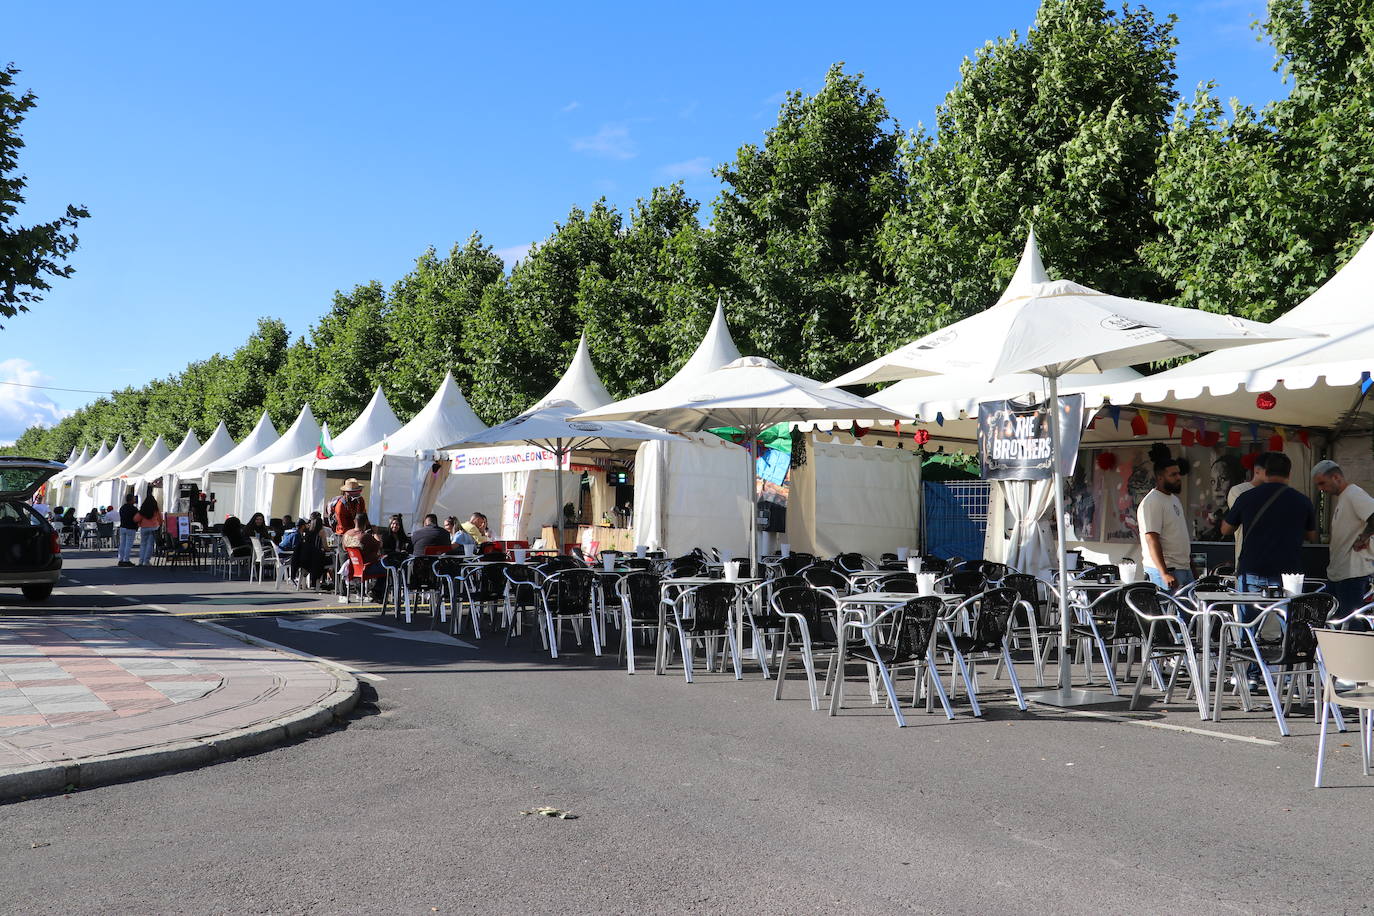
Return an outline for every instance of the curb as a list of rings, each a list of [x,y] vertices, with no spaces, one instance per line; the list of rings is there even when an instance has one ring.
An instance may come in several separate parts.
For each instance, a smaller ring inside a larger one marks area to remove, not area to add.
[[[358,701],[360,690],[359,681],[345,669],[323,660],[311,659],[338,681],[335,692],[320,702],[274,720],[200,739],[185,740],[149,748],[64,762],[37,764],[0,773],[0,803],[17,800],[21,797],[61,792],[69,788],[80,789],[176,770],[203,766],[288,742],[321,730],[352,710]],[[213,629],[236,636],[245,642],[254,643],[251,638],[226,628],[208,625]]]

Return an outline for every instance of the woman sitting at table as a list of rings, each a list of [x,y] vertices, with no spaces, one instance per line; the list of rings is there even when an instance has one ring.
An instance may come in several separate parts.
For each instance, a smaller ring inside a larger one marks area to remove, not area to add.
[[[230,549],[230,556],[234,558],[252,555],[252,549],[245,529],[240,519],[235,516],[229,516],[224,523],[222,534],[227,541]]]
[[[363,568],[361,571],[353,569],[351,575],[369,577],[377,577],[372,580],[371,595],[373,601],[380,601],[386,583],[385,570],[380,561],[382,553],[382,541],[372,530],[370,520],[365,512],[357,512],[354,521],[354,527],[343,534],[341,543],[345,550],[358,549]]]
[[[404,529],[402,515],[393,513],[389,520],[387,528],[380,532],[383,552],[387,554],[396,553],[412,553],[412,541]]]
[[[262,512],[256,512],[250,518],[249,522],[243,528],[244,534],[250,537],[270,537],[271,533],[264,516]]]

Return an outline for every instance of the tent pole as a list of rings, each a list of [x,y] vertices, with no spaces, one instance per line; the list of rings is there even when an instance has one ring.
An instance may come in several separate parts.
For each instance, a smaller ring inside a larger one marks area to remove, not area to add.
[[[1065,552],[1064,500],[1061,458],[1062,434],[1059,409],[1058,375],[1050,375],[1048,408],[1050,412],[1052,482],[1056,515],[1056,567],[1059,575],[1057,587],[1060,618],[1058,684],[1056,688],[1024,695],[1029,700],[1059,707],[1086,706],[1117,702],[1121,699],[1107,691],[1095,691],[1072,688],[1072,663],[1069,657],[1070,622],[1067,595],[1067,574]]]

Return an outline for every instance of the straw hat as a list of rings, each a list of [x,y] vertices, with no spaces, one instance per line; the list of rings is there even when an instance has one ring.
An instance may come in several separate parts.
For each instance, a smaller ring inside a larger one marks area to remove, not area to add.
[[[344,481],[340,488],[341,492],[348,493],[352,493],[361,492],[362,486],[357,478],[349,478]]]

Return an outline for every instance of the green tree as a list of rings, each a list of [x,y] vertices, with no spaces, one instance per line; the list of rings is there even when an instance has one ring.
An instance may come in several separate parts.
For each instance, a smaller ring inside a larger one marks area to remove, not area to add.
[[[366,404],[376,385],[384,380],[396,358],[395,346],[387,331],[387,303],[384,289],[378,281],[357,286],[348,293],[336,292],[331,309],[311,331],[311,344],[315,352],[317,377],[310,403],[317,421],[327,421],[333,431],[341,431],[356,418]],[[281,406],[291,414],[281,422],[290,423],[302,407],[301,403]],[[283,340],[282,353],[287,349]]]
[[[25,176],[16,172],[19,151],[24,145],[18,130],[27,112],[36,105],[36,97],[31,91],[17,92],[14,79],[19,71],[12,64],[0,69],[0,316],[11,317],[28,309],[29,304],[40,299],[42,293],[50,288],[49,278],[70,276],[74,268],[65,262],[76,248],[78,241],[74,232],[79,220],[90,216],[84,207],[68,205],[64,215],[51,221],[26,227],[10,225],[24,199]]]
[[[281,320],[261,318],[255,331],[229,358],[217,354],[206,361],[200,369],[201,378],[197,380],[203,392],[203,425],[208,422],[210,429],[199,434],[208,434],[220,419],[224,420],[230,433],[237,439],[247,434],[257,422],[287,351],[289,336]],[[280,419],[273,417],[274,423],[280,424]]]
[[[387,312],[387,331],[398,357],[383,381],[386,393],[397,414],[413,415],[430,398],[446,373],[452,371],[461,389],[470,393],[473,380],[464,345],[468,324],[479,311],[484,293],[490,286],[504,282],[504,263],[476,232],[463,245],[454,245],[446,258],[440,258],[432,247],[417,259],[415,268],[392,287]]]
[[[961,66],[961,78],[937,111],[935,132],[917,131],[904,142],[905,198],[883,226],[883,250],[897,280],[861,328],[880,352],[994,304],[1013,272],[1029,226],[1033,223],[1051,272],[1115,294],[1153,298],[1167,289],[1139,255],[1142,245],[1159,233],[1148,191],[1163,133],[1175,99],[1173,17],[1161,23],[1144,7],[1109,11],[1102,0],[1045,0],[1023,42],[1015,33],[987,44]]]
[[[1181,106],[1163,150],[1153,186],[1160,220],[1168,234],[1146,249],[1147,258],[1174,284],[1178,303],[1267,321],[1292,307],[1335,272],[1374,228],[1374,29],[1365,5],[1336,0],[1272,0],[1265,28],[1279,54],[1278,67],[1292,86],[1288,97],[1267,106],[1261,113],[1235,104],[1229,118],[1207,84],[1189,105]]]
[[[900,186],[898,164],[899,132],[881,95],[865,86],[862,74],[849,75],[840,63],[829,69],[823,86],[813,97],[790,91],[762,146],[742,145],[733,161],[714,172],[727,186],[716,200],[712,229],[730,274],[730,298],[740,319],[738,330],[746,346],[791,370],[821,378],[852,364],[857,357],[855,316],[871,311],[872,303],[891,278],[882,265],[877,239],[885,214],[896,200]]]

